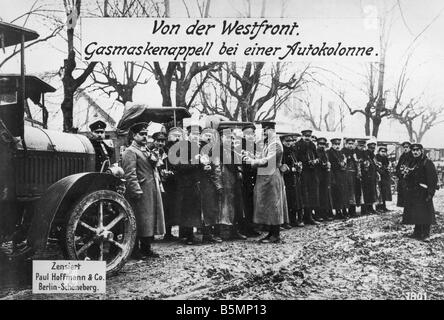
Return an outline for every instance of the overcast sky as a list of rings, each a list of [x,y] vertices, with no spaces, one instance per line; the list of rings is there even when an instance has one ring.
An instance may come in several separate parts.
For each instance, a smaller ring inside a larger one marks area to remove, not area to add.
[[[405,98],[409,99],[424,93],[424,102],[436,106],[444,104],[444,79],[442,75],[444,70],[444,41],[442,41],[444,27],[443,0],[428,0],[420,1],[412,0],[386,1],[364,0],[318,0],[304,1],[300,0],[274,1],[267,0],[266,17],[280,17],[283,11],[285,17],[305,18],[317,18],[324,22],[326,18],[365,18],[374,7],[380,12],[385,9],[392,9],[391,16],[393,20],[386,62],[386,90],[393,89],[406,56],[406,49],[411,45],[413,40],[432,20],[436,19],[432,24],[415,42],[415,49],[410,61],[408,71],[409,81]],[[63,64],[66,44],[63,39],[57,38],[27,51],[27,73],[34,74],[58,70]],[[365,65],[361,63],[351,64],[324,63],[319,65],[341,75],[342,81],[336,81],[336,85],[341,86],[346,92],[347,97],[352,105],[361,106],[365,103],[365,96],[359,89],[364,87],[362,75],[365,71]],[[237,17],[247,12],[246,2],[237,0],[212,0],[210,12],[211,17]],[[0,18],[4,21],[9,22],[29,9],[36,0],[0,0]],[[161,99],[159,89],[152,80],[149,84],[136,88],[135,101],[147,102],[153,106],[160,105]],[[423,140],[424,144],[444,147],[444,125],[430,131]],[[390,133],[397,139],[406,138],[406,131],[401,127],[385,119],[380,133],[385,137]],[[35,17],[28,20],[27,27],[34,29],[43,37],[50,31],[44,19]],[[182,0],[171,0],[171,16],[176,17],[187,17],[187,12]],[[363,132],[363,120],[359,117],[347,117],[346,126],[348,130]],[[40,0],[39,3],[44,4],[45,8],[59,10],[63,17],[63,0]],[[262,0],[252,0],[252,17],[259,17]],[[1,69],[2,73],[18,71],[18,61],[14,60]],[[185,0],[191,15],[197,15],[196,1]],[[322,94],[326,101],[336,99],[331,93],[314,90],[318,94]],[[60,88],[54,97],[60,97],[62,93]]]

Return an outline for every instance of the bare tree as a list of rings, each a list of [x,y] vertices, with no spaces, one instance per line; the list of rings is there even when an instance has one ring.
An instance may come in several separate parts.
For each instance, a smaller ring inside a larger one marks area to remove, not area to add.
[[[410,141],[414,141],[420,143],[427,132],[435,126],[444,122],[443,114],[444,110],[444,106],[436,107],[426,104],[421,104],[422,98],[418,98],[416,99],[412,99],[404,106],[399,104],[399,108],[392,110],[390,117],[397,120],[400,123],[404,125],[408,133]]]
[[[294,117],[294,119],[300,119],[309,123],[314,130],[321,131],[326,131],[333,132],[339,130],[342,132],[344,129],[343,121],[345,116],[343,103],[336,106],[333,101],[329,101],[326,109],[324,106],[323,96],[320,96],[319,106],[315,108],[312,104],[312,100],[311,96],[303,98],[294,98],[298,103],[297,107],[293,104],[287,105],[287,109]],[[339,117],[337,117],[337,111],[339,111]]]
[[[85,69],[81,73],[78,77],[74,77],[74,73],[76,69],[76,52],[74,46],[74,32],[81,9],[82,0],[62,0],[66,11],[67,21],[67,34],[68,56],[64,61],[62,81],[64,90],[64,98],[61,107],[63,115],[63,131],[68,132],[73,130],[73,116],[74,94],[82,84],[86,81],[88,77],[93,71],[96,64],[95,62],[89,63]]]
[[[110,62],[104,63],[100,62],[98,66],[91,75],[94,82],[94,87],[93,91],[99,90],[103,92],[109,97],[116,93],[117,96],[116,100],[124,105],[128,102],[133,101],[133,93],[136,86],[146,84],[150,78],[148,74],[150,70],[147,63],[140,63],[133,61],[128,61],[121,64],[117,64]],[[159,16],[160,10],[158,3],[151,0],[127,0],[123,1],[113,0],[104,0],[102,4],[96,2],[97,6],[96,10],[104,17],[142,17]]]
[[[26,26],[30,18],[41,18],[42,16],[45,18],[51,16],[51,18],[54,22],[49,33],[37,39],[26,44],[24,48],[28,48],[47,41],[55,37],[62,31],[64,27],[64,23],[52,16],[52,14],[57,12],[57,10],[50,7],[48,7],[43,4],[39,4],[39,0],[36,0],[32,5],[28,11],[22,14],[10,21],[10,23],[18,25],[19,21],[24,28]],[[20,48],[17,44],[8,55],[3,58],[0,62],[0,67],[1,69],[4,65],[18,54],[20,53]]]
[[[192,62],[194,63],[178,62],[169,62],[166,67],[163,68],[159,62],[154,62],[151,68],[161,92],[163,106],[169,106],[173,105],[172,94],[173,87],[175,91],[175,105],[188,108],[192,105],[197,94],[196,90],[200,90],[202,87],[202,83],[198,83],[194,92],[188,101],[187,99],[187,95],[192,85],[193,80],[197,80],[196,76],[206,71],[216,71],[219,67],[219,63],[215,62],[207,63]],[[209,15],[211,0],[205,0],[203,3],[197,2],[201,16],[204,17],[208,17]],[[169,11],[170,5],[169,0],[164,0],[165,16],[169,18]],[[184,0],[184,4],[190,16],[186,2]],[[204,77],[205,81],[208,77]],[[175,82],[175,86],[173,86],[173,82]]]
[[[367,68],[366,80],[366,89],[367,101],[364,107],[355,109],[352,108],[345,98],[345,95],[343,91],[337,92],[338,96],[346,105],[351,115],[358,114],[364,115],[365,119],[365,134],[377,137],[379,132],[379,129],[383,119],[389,116],[390,112],[386,106],[385,75],[386,64],[385,61],[390,32],[391,25],[387,25],[388,21],[387,16],[383,15],[380,20],[380,35],[379,39],[380,45],[379,62],[375,63],[370,63]]]
[[[266,64],[263,62],[247,62],[244,64],[234,62],[230,63],[223,63],[217,72],[210,72],[206,74],[212,81],[204,86],[205,90],[201,91],[200,97],[202,102],[200,107],[202,112],[209,113],[220,114],[232,120],[252,121],[274,119],[278,111],[291,94],[301,89],[307,81],[308,66],[304,67],[302,71],[298,74],[294,73],[287,77],[285,74],[285,64],[280,63],[270,64]],[[245,12],[237,11],[241,16],[252,17],[252,5],[251,0],[246,0],[245,4]],[[260,16],[265,17],[267,0],[261,0]],[[281,1],[282,9],[285,5],[285,1]],[[211,99],[211,95],[208,91],[212,93],[213,99]]]
[[[387,68],[386,61],[386,56],[388,47],[390,40],[390,35],[393,19],[393,9],[399,8],[405,25],[405,20],[398,0],[389,9],[384,11],[380,17],[380,33],[379,37],[380,43],[379,62],[375,63],[370,63],[367,68],[366,78],[366,88],[367,102],[363,108],[352,108],[346,99],[343,91],[335,91],[338,96],[346,105],[351,115],[358,114],[364,115],[365,119],[365,134],[368,135],[378,136],[380,126],[384,118],[388,118],[397,113],[397,107],[402,101],[408,79],[406,78],[408,65],[411,57],[414,51],[414,45],[425,32],[437,19],[442,13],[444,9],[439,12],[414,38],[406,50],[406,58],[399,76],[394,90],[389,90],[386,88],[385,73]],[[394,98],[388,104],[388,94],[394,91]]]
[[[221,114],[234,120],[251,121],[259,120],[274,119],[279,109],[291,93],[300,90],[307,81],[307,78],[309,66],[305,66],[298,74],[294,73],[284,81],[284,64],[270,64],[268,70],[266,64],[262,62],[248,62],[243,65],[232,63],[225,63],[222,68],[223,72],[215,73],[211,73],[210,77],[222,87],[220,98],[220,104],[211,106],[208,102],[208,98],[204,102],[204,107],[213,113]],[[236,106],[231,110],[227,103],[227,98],[228,94],[235,98]],[[271,106],[267,107],[266,102],[272,102]]]

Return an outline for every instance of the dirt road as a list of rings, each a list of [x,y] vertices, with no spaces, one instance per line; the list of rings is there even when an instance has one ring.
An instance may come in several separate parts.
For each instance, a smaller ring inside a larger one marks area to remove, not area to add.
[[[107,280],[107,294],[101,295],[33,295],[29,286],[1,289],[0,297],[4,299],[405,299],[409,293],[426,295],[427,299],[444,299],[444,214],[437,215],[438,224],[432,227],[432,237],[430,242],[422,242],[406,237],[413,227],[401,225],[401,210],[390,203],[389,208],[395,210],[386,214],[361,217],[344,221],[335,221],[315,226],[288,230],[282,233],[283,244],[259,244],[256,239],[207,245],[188,246],[178,243],[156,243],[154,248],[162,257],[143,261],[129,261],[120,274]],[[436,209],[444,213],[444,190],[440,190],[434,200]]]

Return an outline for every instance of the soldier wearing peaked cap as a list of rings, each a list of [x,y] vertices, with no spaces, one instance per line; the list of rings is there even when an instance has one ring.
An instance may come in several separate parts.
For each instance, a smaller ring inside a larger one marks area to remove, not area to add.
[[[323,137],[317,138],[317,152],[319,159],[319,163],[316,168],[318,173],[319,179],[319,206],[316,210],[315,218],[319,221],[328,220],[332,220],[331,212],[332,208],[331,189],[331,164],[326,150],[327,146],[327,139]]]
[[[221,204],[222,198],[225,192],[221,174],[221,163],[220,159],[218,135],[215,129],[207,128],[201,131],[199,177],[201,200],[201,209],[203,220],[203,231],[202,242],[207,243],[219,243],[223,240],[219,237],[220,233],[219,227],[221,212]]]
[[[230,232],[229,239],[236,240],[245,240],[248,238],[240,232],[242,228],[242,221],[244,221],[244,213],[242,187],[242,163],[241,140],[236,138],[233,131],[219,126],[220,138],[220,146],[221,166],[220,164],[222,182],[224,191],[221,198],[221,202],[220,223],[226,226],[229,226]]]
[[[316,146],[312,141],[311,134],[312,136],[312,130],[309,129],[301,131],[302,139],[297,142],[295,146],[298,157],[302,163],[302,171],[301,175],[302,179],[302,188],[304,211],[304,219],[306,224],[318,224],[313,218],[313,210],[319,206],[319,179],[316,167],[319,163],[319,159],[316,150]]]
[[[198,155],[200,150],[200,126],[188,126],[189,132],[188,140],[184,139],[185,135],[181,136],[179,129],[170,130],[169,136],[178,140],[170,145],[168,154],[172,169],[175,173],[176,185],[177,190],[176,207],[177,213],[180,218],[180,223],[179,232],[181,238],[185,238],[185,242],[190,245],[197,244],[196,240],[194,236],[193,227],[199,228],[202,227],[201,210],[200,177],[200,164]]]
[[[362,184],[363,198],[363,203],[364,203],[361,207],[361,214],[377,214],[373,206],[377,201],[377,172],[375,160],[375,153],[376,143],[371,141],[367,143],[367,150],[364,151],[361,163]]]
[[[332,206],[336,213],[336,219],[345,218],[343,211],[343,209],[346,204],[345,192],[344,187],[346,183],[346,156],[342,153],[340,145],[341,145],[341,139],[337,138],[331,139],[332,146],[327,152],[329,160],[331,164],[331,184]]]
[[[423,240],[426,240],[430,234],[430,225],[436,223],[433,199],[437,186],[438,179],[435,166],[431,160],[425,155],[421,144],[416,143],[411,145],[412,154],[412,158],[408,165],[408,167],[405,171],[406,189],[406,193],[402,223],[405,224],[415,224],[414,233],[410,236]]]
[[[176,207],[176,201],[177,192],[175,174],[168,158],[168,152],[170,145],[170,141],[167,141],[169,136],[164,131],[160,131],[153,134],[152,137],[154,141],[151,149],[159,160],[158,162],[157,169],[159,173],[162,185],[162,198],[164,211],[165,225],[165,234],[163,239],[166,241],[172,241],[178,239],[172,235],[172,227],[179,224],[178,211]]]
[[[356,193],[355,195],[357,180],[361,178],[360,166],[355,152],[355,139],[351,138],[347,138],[345,141],[345,145],[342,151],[346,158],[346,168],[345,183],[344,187],[346,203],[346,208],[344,208],[344,212],[348,209],[348,215],[352,217],[356,215]]]
[[[294,134],[286,134],[281,136],[283,147],[282,169],[285,185],[287,199],[287,203],[290,223],[293,226],[303,226],[302,217],[302,211],[303,207],[300,175],[302,168],[302,166],[297,157],[296,151],[294,147],[295,140]]]
[[[390,162],[388,158],[387,151],[387,145],[382,145],[378,147],[378,153],[376,156],[377,169],[380,176],[379,186],[380,192],[379,204],[377,205],[377,209],[382,212],[386,212],[391,211],[386,208],[386,201],[392,201],[391,188],[391,178],[389,166],[390,166]]]
[[[188,135],[188,140],[195,143],[199,143],[200,139],[200,134],[203,128],[198,124],[191,124],[186,127],[186,128]]]
[[[91,132],[92,136],[90,140],[94,148],[96,157],[95,169],[97,172],[104,171],[110,166],[110,162],[114,154],[114,150],[110,147],[104,142],[105,135],[106,123],[100,120],[97,120],[89,125]]]
[[[360,178],[356,180],[355,193],[356,202],[356,206],[358,207],[362,206],[363,202],[362,193],[362,165],[364,154],[366,150],[366,141],[362,139],[358,139],[357,142],[355,152],[358,163],[361,173],[361,174]],[[361,209],[361,213],[362,215],[362,211]]]
[[[147,131],[148,123],[137,123],[130,128],[133,138],[130,146],[126,148],[122,156],[122,166],[125,172],[126,186],[126,197],[132,206],[136,217],[137,235],[137,240],[133,252],[133,256],[138,259],[144,256],[159,256],[152,250],[151,245],[155,235],[160,235],[165,233],[164,217],[163,205],[159,181],[156,177],[156,169],[155,164],[152,160],[151,152],[147,148]]]
[[[250,163],[246,163],[243,159],[242,164],[242,190],[244,214],[244,219],[241,224],[242,224],[241,233],[249,237],[255,237],[261,234],[255,230],[255,226],[253,221],[254,213],[254,187],[256,182],[257,168],[252,167]],[[256,128],[254,124],[250,123],[245,125],[242,129],[243,135],[242,142],[242,150],[244,150],[245,155],[249,155],[253,159],[257,151],[255,142],[256,138],[255,133]]]
[[[282,164],[283,148],[281,142],[277,137],[274,130],[275,124],[271,122],[263,123],[264,134],[263,132],[264,142],[264,146],[258,159],[249,159],[248,161],[253,167],[257,167],[257,175],[254,193],[254,222],[258,224],[269,226],[269,234],[264,238],[260,240],[263,243],[273,243],[280,242],[280,227],[288,217],[287,201],[285,191],[285,185],[280,168]]]
[[[412,143],[406,141],[401,144],[403,151],[396,165],[395,169],[395,173],[398,178],[397,189],[397,207],[404,207],[405,197],[405,193],[406,183],[404,175],[404,170],[408,167],[409,163],[412,159],[412,155],[410,147]]]

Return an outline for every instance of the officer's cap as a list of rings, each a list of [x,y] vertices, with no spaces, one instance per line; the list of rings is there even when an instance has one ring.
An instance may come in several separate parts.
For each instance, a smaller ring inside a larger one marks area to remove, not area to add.
[[[260,122],[262,126],[263,131],[264,130],[271,129],[275,129],[276,122],[272,121],[262,121]]]
[[[199,124],[191,124],[187,126],[186,129],[189,133],[192,132],[197,132],[198,130],[199,134],[202,130],[202,126]]]
[[[252,123],[248,123],[244,125],[243,124],[242,130],[251,129],[255,130],[256,128],[254,124]]]
[[[401,145],[403,146],[401,147],[410,147],[411,145],[412,144],[408,141],[404,141],[404,143],[403,141]]]
[[[317,143],[320,144],[325,144],[327,143],[327,139],[324,137],[320,137],[317,139]]]
[[[143,131],[147,131],[148,126],[149,124],[145,122],[140,122],[135,124],[130,127],[130,131],[135,134],[139,133]]]
[[[152,135],[153,140],[167,140],[167,137],[165,133],[163,132],[157,132]]]
[[[101,120],[98,120],[94,122],[89,125],[89,127],[91,131],[95,131],[99,129],[104,130],[106,128],[106,124],[105,122]]]
[[[414,149],[418,149],[422,150],[423,149],[423,145],[419,143],[414,143],[410,145],[412,146],[411,147],[412,151]]]

